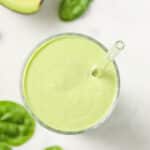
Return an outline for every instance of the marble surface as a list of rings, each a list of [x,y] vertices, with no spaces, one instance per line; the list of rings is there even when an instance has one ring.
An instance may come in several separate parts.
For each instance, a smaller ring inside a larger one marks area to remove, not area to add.
[[[117,58],[117,62],[120,69],[121,79],[121,87],[120,100],[111,118],[102,126],[85,134],[71,136],[61,135],[48,131],[39,125],[37,125],[37,129],[35,135],[29,142],[22,146],[14,149],[15,150],[42,150],[44,147],[55,144],[60,144],[67,150],[150,150],[150,100],[150,16],[149,18],[150,10],[150,0],[94,0],[91,8],[83,17],[76,21],[68,23],[65,23],[59,20],[57,16],[57,9],[59,0],[46,0],[39,13],[33,15],[27,16],[14,13],[5,8],[0,5],[0,99],[10,99],[22,103],[22,100],[20,84],[22,75],[22,71],[27,58],[30,54],[34,46],[47,37],[58,33],[67,32],[75,32],[84,33],[94,37],[101,41],[106,46],[110,48],[116,40],[123,40],[126,44],[126,50]]]

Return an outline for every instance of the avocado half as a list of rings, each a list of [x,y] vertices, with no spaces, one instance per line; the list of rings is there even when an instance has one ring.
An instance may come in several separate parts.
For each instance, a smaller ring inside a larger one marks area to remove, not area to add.
[[[42,5],[43,0],[0,0],[0,4],[10,9],[19,13],[27,14],[31,14],[36,12],[40,9],[41,3]]]

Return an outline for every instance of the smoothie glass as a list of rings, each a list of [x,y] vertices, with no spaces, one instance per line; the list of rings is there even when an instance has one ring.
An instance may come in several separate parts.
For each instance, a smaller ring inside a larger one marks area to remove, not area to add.
[[[120,88],[120,78],[118,68],[115,61],[112,62],[113,65],[115,69],[117,81],[116,80],[117,88],[115,93],[115,97],[111,98],[113,99],[112,102],[111,106],[108,109],[107,107],[107,112],[98,120],[97,118],[97,122],[94,123],[88,127],[83,128],[78,130],[72,131],[74,130],[62,130],[52,127],[47,123],[40,118],[37,112],[35,112],[36,106],[33,110],[33,107],[29,100],[30,99],[31,99],[32,102],[32,97],[35,97],[31,94],[30,98],[29,97],[27,93],[27,91],[30,91],[32,84],[31,85],[27,90],[27,88],[26,84],[27,76],[29,76],[28,69],[32,64],[32,59],[38,57],[37,54],[38,56],[40,52],[39,48],[43,43],[47,44],[46,43],[51,40],[54,41],[58,38],[64,37],[67,36],[74,36],[88,40],[92,43],[93,43],[100,47],[106,54],[108,51],[108,49],[98,41],[86,35],[75,33],[65,33],[63,34],[59,34],[51,37],[45,40],[38,45],[33,49],[37,51],[31,56],[29,58],[27,62],[23,76],[23,85],[22,83],[23,91],[24,101],[27,108],[31,113],[36,120],[43,126],[48,129],[59,133],[66,134],[76,134],[84,132],[97,127],[104,123],[110,116],[112,113],[118,101],[119,92]],[[42,77],[41,78],[41,82],[47,84]],[[36,62],[36,65],[40,67],[40,63]],[[42,106],[42,99],[41,101],[41,108]],[[40,110],[38,111],[44,111],[44,109]],[[33,80],[32,77],[31,78],[33,81],[35,79],[33,78]],[[114,47],[116,46],[117,49],[117,43]],[[36,70],[36,68],[32,69],[35,70]],[[34,81],[33,82],[33,87],[34,85]],[[36,57],[34,55],[36,54]],[[44,119],[46,120],[45,117]],[[49,115],[48,113],[47,115]],[[34,61],[33,62],[34,64]],[[37,69],[38,71],[38,68]]]

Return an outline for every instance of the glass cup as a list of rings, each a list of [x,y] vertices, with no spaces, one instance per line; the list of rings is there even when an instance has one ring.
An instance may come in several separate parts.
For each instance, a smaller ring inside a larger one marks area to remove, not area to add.
[[[44,127],[49,130],[54,131],[58,133],[65,134],[77,134],[82,133],[87,131],[98,127],[108,120],[108,119],[111,115],[114,109],[115,108],[118,101],[118,98],[120,90],[120,77],[118,67],[115,61],[113,61],[113,65],[114,64],[117,75],[117,81],[118,79],[117,84],[118,84],[117,87],[117,93],[115,99],[112,104],[111,107],[108,112],[103,119],[98,122],[98,123],[93,126],[89,128],[87,128],[84,130],[79,131],[75,132],[66,132],[58,130],[55,129],[50,127],[44,123],[44,122],[40,120],[38,116],[37,116],[29,105],[27,101],[26,102],[26,98],[27,97],[23,96],[23,100],[26,107],[29,111],[35,120]],[[60,34],[52,36],[39,43],[33,50],[35,50],[42,45],[42,44],[51,39],[57,38],[57,37],[65,35],[73,35],[82,37],[86,38],[102,47],[104,51],[108,52],[108,49],[102,44],[98,41],[93,38],[83,34],[75,33],[62,33],[64,34]],[[122,42],[122,44],[123,44],[122,40],[121,42],[117,41],[114,45],[115,48],[119,49],[123,48],[122,49],[125,47],[121,47],[120,43]],[[23,89],[23,84],[21,84],[21,89]],[[24,93],[23,94],[24,96]]]

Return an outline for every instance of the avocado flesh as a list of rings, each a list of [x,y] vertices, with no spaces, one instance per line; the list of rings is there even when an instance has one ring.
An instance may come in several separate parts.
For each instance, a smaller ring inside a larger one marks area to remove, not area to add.
[[[0,4],[14,11],[21,13],[28,14],[33,13],[38,11],[43,0],[0,0]]]

